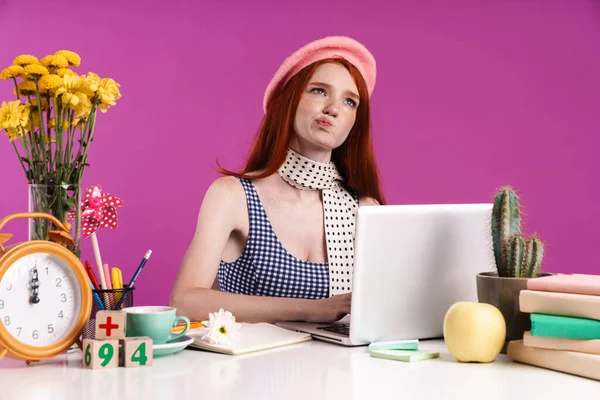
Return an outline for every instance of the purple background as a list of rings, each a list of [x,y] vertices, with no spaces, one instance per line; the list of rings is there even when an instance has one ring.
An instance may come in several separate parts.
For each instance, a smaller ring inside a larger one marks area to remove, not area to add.
[[[290,2],[195,1],[95,2],[0,1],[0,67],[8,66],[17,54],[30,53],[40,57],[66,47],[82,55],[81,74],[92,71],[121,83],[122,99],[106,114],[100,114],[83,185],[102,184],[105,190],[122,198],[126,205],[118,210],[120,225],[117,230],[100,230],[98,236],[104,262],[121,268],[127,283],[147,249],[154,253],[137,283],[137,304],[166,304],[179,264],[194,232],[197,213],[208,185],[218,176],[213,169],[217,157],[229,169],[240,166],[262,117],[262,94],[273,73],[286,56],[306,42],[328,35],[349,35],[366,44],[378,61],[377,83],[372,99],[375,148],[388,201],[392,204],[490,201],[495,188],[510,183],[520,192],[525,215],[524,233],[538,232],[548,247],[543,269],[552,272],[598,272],[596,249],[600,219],[598,152],[600,121],[600,3],[592,1],[445,1],[312,1]],[[6,137],[0,140],[0,216],[27,210],[27,187],[24,174]],[[26,238],[26,221],[20,220],[8,225],[20,241]],[[13,100],[11,81],[0,81],[0,100]],[[89,238],[84,240],[84,256],[95,266]]]

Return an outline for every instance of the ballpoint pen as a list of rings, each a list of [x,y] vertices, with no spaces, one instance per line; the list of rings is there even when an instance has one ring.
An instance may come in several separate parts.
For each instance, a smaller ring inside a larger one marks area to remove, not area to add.
[[[152,250],[148,250],[141,262],[130,282],[128,285],[129,288],[133,287],[133,285],[141,272],[147,261],[151,255],[152,254]]]
[[[148,250],[141,262],[135,273],[131,280],[127,286],[128,288],[132,288],[135,282],[149,258],[152,253],[152,250]],[[125,292],[121,298],[118,302],[115,308],[117,310],[119,310],[123,302],[127,296],[128,292]]]

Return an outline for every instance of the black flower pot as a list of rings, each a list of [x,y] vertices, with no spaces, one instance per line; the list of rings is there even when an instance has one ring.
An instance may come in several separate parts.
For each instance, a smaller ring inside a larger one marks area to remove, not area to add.
[[[476,275],[478,302],[490,304],[498,308],[504,317],[506,325],[506,342],[513,340],[519,340],[523,338],[524,332],[531,329],[530,314],[526,313],[520,311],[519,301],[520,291],[527,289],[527,281],[536,277],[530,278],[502,277],[498,276],[497,272],[483,272]],[[540,273],[537,277],[552,275],[549,273]]]

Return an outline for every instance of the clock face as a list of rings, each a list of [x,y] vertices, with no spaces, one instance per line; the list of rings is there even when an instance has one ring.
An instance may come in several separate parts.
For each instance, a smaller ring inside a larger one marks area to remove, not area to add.
[[[19,341],[27,345],[38,347],[48,346],[56,343],[63,339],[75,326],[82,306],[82,302],[79,283],[72,269],[60,258],[52,254],[42,253],[34,253],[19,259],[8,268],[0,282],[0,321],[9,334]],[[32,301],[36,276],[38,281],[37,302]]]

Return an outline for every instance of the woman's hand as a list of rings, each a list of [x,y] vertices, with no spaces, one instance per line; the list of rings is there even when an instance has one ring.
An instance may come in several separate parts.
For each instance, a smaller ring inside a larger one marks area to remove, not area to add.
[[[351,305],[351,293],[345,293],[347,294],[337,295],[327,298],[313,301],[312,307],[309,311],[306,321],[308,322],[325,323],[338,321],[346,315],[350,313]]]

